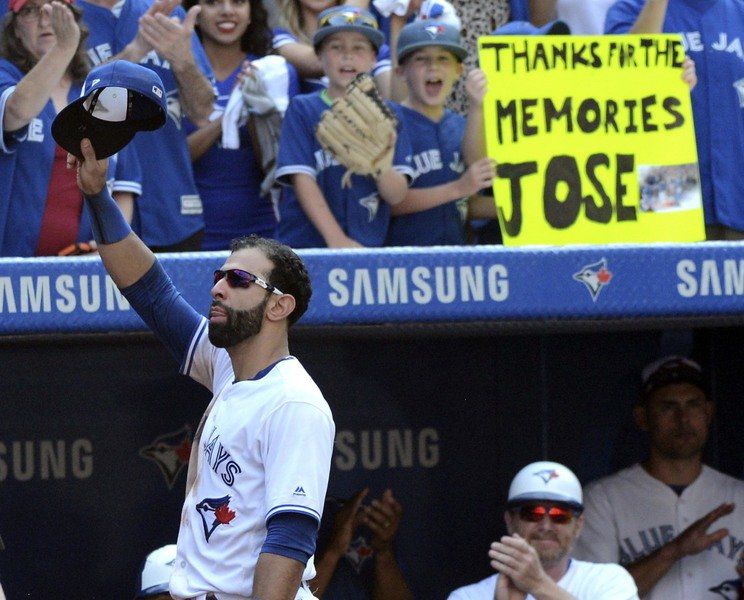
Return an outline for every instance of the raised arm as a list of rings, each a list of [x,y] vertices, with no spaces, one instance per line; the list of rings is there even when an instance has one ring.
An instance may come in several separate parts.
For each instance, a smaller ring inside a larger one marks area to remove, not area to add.
[[[55,43],[36,64],[18,83],[6,103],[6,107],[3,117],[3,130],[8,131],[16,131],[23,128],[42,111],[65,74],[69,64],[76,52],[80,37],[80,29],[71,10],[62,2],[56,0],[49,4],[44,5],[41,9],[50,20],[56,39]]]
[[[90,211],[94,236],[104,265],[115,283],[122,291],[133,307],[179,362],[183,360],[192,336],[202,317],[184,300],[160,266],[154,255],[132,230],[108,191],[106,184],[108,159],[97,160],[91,142],[85,138],[81,143],[82,162],[68,154],[67,168],[77,168],[77,181]]]
[[[91,211],[94,233],[104,265],[118,287],[125,288],[135,283],[147,273],[155,261],[155,256],[139,238],[131,230],[116,204],[111,198],[106,188],[106,179],[108,159],[97,160],[91,142],[85,138],[81,143],[82,161],[78,161],[74,156],[68,155],[68,168],[77,168],[77,181]]]

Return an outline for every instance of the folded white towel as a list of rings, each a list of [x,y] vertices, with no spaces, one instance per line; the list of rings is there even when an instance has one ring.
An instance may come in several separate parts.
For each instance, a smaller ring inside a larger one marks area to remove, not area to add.
[[[224,112],[223,121],[222,146],[228,149],[239,149],[239,136],[238,129],[246,123],[249,113],[263,115],[276,110],[283,116],[288,106],[289,100],[289,72],[286,61],[282,56],[270,55],[251,62],[253,69],[253,74],[245,79],[252,79],[233,89]]]

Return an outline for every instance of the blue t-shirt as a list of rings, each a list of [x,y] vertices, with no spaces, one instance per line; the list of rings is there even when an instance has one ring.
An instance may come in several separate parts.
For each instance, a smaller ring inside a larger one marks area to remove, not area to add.
[[[377,55],[377,60],[371,73],[374,78],[383,73],[390,71],[392,67],[390,53],[390,49],[387,44],[383,44],[380,48]],[[275,51],[287,44],[300,43],[296,36],[288,30],[281,28],[276,28],[273,32],[272,46]],[[328,84],[327,77],[324,76],[320,78],[309,78],[300,80],[300,93],[307,94],[320,91],[327,88]]]
[[[460,149],[467,122],[462,115],[446,109],[439,122],[435,122],[412,108],[401,106],[403,125],[411,142],[413,154],[412,158],[415,178],[412,188],[429,188],[457,180],[465,170]],[[392,218],[386,244],[390,246],[460,245],[465,243],[463,220],[457,201],[452,202],[423,211]]]
[[[223,250],[228,248],[231,240],[240,236],[254,234],[269,237],[273,235],[277,219],[269,196],[260,196],[260,187],[264,177],[252,144],[247,126],[239,128],[240,147],[236,149],[223,148],[219,139],[193,165],[195,180],[204,208],[205,231],[202,246],[202,250]],[[222,81],[217,81],[218,96],[216,103],[217,107],[224,109],[235,86],[242,65]],[[298,94],[298,80],[296,70],[289,63],[289,97]],[[189,120],[184,119],[187,136],[197,129]],[[258,56],[247,56],[246,60],[255,60]]]
[[[183,122],[183,115],[177,82],[168,62],[152,50],[140,63],[160,75],[166,91],[168,112],[165,126],[155,131],[137,133],[131,143],[139,156],[143,174],[143,190],[135,211],[135,229],[149,246],[169,246],[184,240],[204,228],[202,205],[194,181]],[[118,18],[110,9],[81,0],[76,3],[83,9],[83,18],[90,31],[87,41],[88,54],[95,65],[106,61],[123,50],[134,38],[138,30],[138,21],[152,3],[148,0],[125,0]],[[192,38],[192,49],[196,63],[202,72],[213,82],[212,72],[198,37],[194,34]],[[178,6],[172,13],[183,20],[185,12]]]
[[[744,181],[740,167],[744,158],[744,42],[744,3],[740,0],[670,0],[663,26],[663,33],[682,33],[686,51],[696,64],[698,83],[691,94],[706,224],[718,224],[744,231]],[[606,33],[625,33],[632,27],[645,4],[644,0],[619,0],[608,11],[605,27]]]
[[[364,246],[378,247],[383,245],[389,224],[390,212],[388,204],[380,198],[375,181],[370,177],[352,175],[350,187],[342,187],[342,178],[346,170],[330,153],[322,149],[315,135],[315,128],[323,112],[329,108],[330,103],[322,92],[296,96],[290,103],[283,124],[281,133],[276,175],[279,182],[284,185],[279,206],[280,217],[276,234],[277,239],[294,248],[325,247],[325,241],[303,211],[291,185],[292,174],[302,173],[313,177],[320,188],[331,211],[346,234]],[[411,164],[411,145],[406,131],[399,125],[393,163],[395,169],[413,179],[413,170]],[[400,105],[388,103],[401,120]]]

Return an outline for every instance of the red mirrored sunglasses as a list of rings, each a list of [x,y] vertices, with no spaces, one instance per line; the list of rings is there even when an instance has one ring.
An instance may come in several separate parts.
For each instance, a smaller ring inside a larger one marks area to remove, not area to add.
[[[537,523],[547,516],[554,524],[568,524],[580,513],[575,509],[559,506],[528,505],[524,505],[516,509],[522,521]]]
[[[252,282],[270,292],[279,295],[284,294],[278,288],[268,283],[263,279],[249,272],[239,269],[234,269],[222,270],[218,269],[214,271],[214,278],[213,283],[216,285],[221,279],[225,278],[228,284],[232,288],[247,288]]]

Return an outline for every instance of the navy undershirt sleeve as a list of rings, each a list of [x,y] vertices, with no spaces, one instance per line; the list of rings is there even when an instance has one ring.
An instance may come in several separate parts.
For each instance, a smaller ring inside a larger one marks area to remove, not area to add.
[[[179,293],[157,259],[146,274],[133,284],[120,290],[138,314],[170,351],[179,363],[183,362],[191,340],[202,318],[197,312]]]
[[[305,565],[315,551],[318,529],[319,525],[318,521],[309,515],[292,512],[283,512],[272,516],[267,523],[267,537],[262,547],[261,552],[279,555],[296,560]]]

